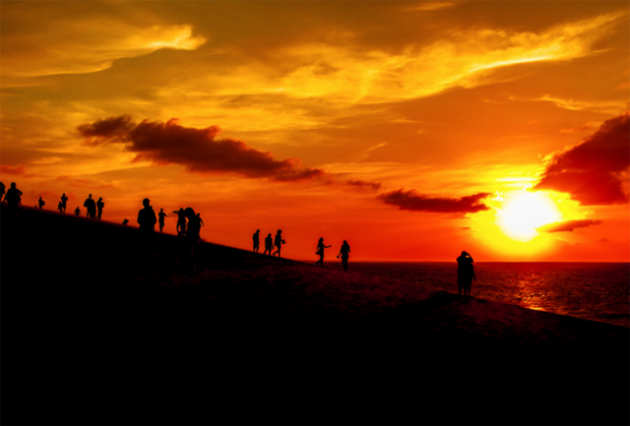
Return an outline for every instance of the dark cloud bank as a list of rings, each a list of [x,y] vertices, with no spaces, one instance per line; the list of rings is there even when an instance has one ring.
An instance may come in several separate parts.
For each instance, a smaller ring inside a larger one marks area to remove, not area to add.
[[[201,129],[182,127],[175,118],[166,122],[144,120],[135,124],[129,116],[123,115],[118,117],[112,117],[79,126],[78,131],[85,138],[88,145],[114,144],[123,144],[128,151],[137,153],[134,161],[147,160],[160,165],[177,164],[184,165],[187,171],[203,173],[232,173],[251,178],[267,178],[277,181],[299,181],[322,177],[326,173],[320,169],[302,168],[299,159],[275,160],[269,152],[263,152],[251,148],[241,141],[218,138],[220,129],[217,125]]]
[[[580,144],[564,152],[556,154],[544,173],[541,180],[533,189],[544,190],[548,189],[570,193],[572,197],[583,205],[606,205],[628,203],[628,170],[630,166],[630,116],[626,113],[620,116],[605,121],[597,131]]]
[[[478,193],[470,196],[459,198],[432,198],[418,193],[414,190],[404,191],[404,189],[400,189],[379,195],[378,198],[386,204],[397,206],[402,210],[445,213],[473,213],[489,209],[489,207],[482,203],[481,200],[491,195],[490,193]]]

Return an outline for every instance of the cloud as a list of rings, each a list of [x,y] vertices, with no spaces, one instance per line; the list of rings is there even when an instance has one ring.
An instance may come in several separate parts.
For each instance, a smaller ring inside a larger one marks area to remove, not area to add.
[[[405,210],[446,213],[473,213],[489,209],[489,207],[479,201],[491,195],[490,193],[478,193],[470,196],[459,198],[432,198],[425,195],[419,194],[414,190],[404,191],[404,189],[400,189],[391,192],[379,195],[377,198],[386,204],[391,205],[398,206],[400,210]]]
[[[25,175],[26,171],[25,167],[23,165],[19,165],[14,167],[7,165],[4,165],[0,166],[0,173],[5,174],[21,175]]]
[[[349,180],[345,182],[346,184],[357,188],[361,188],[368,189],[374,191],[378,191],[381,187],[381,183],[379,182],[372,182],[360,180]]]
[[[85,139],[85,144],[93,146],[105,144],[123,144],[126,150],[137,154],[133,162],[146,160],[158,165],[179,164],[185,166],[187,171],[201,173],[224,173],[235,174],[251,178],[268,178],[272,180],[284,182],[308,180],[324,176],[325,172],[320,169],[302,168],[300,160],[292,158],[280,161],[274,159],[270,153],[256,150],[237,140],[216,138],[221,130],[217,125],[199,129],[180,126],[175,118],[166,122],[145,120],[137,124],[131,121],[131,117],[123,115],[118,117],[113,117],[78,126],[77,130]]]
[[[566,151],[554,155],[542,176],[541,181],[532,189],[566,192],[583,205],[606,205],[628,203],[627,189],[628,181],[628,171],[630,167],[630,116],[626,113],[604,122],[598,130],[583,142]]]
[[[201,35],[193,35],[193,25],[140,25],[123,17],[101,16],[96,20],[64,15],[60,10],[66,8],[58,6],[58,10],[52,10],[45,23],[36,29],[28,27],[29,21],[24,21],[24,28],[18,33],[9,32],[2,37],[3,58],[2,76],[27,77],[61,74],[92,73],[110,68],[114,60],[143,56],[164,48],[183,50],[194,50],[206,43],[207,38]],[[8,14],[7,20],[24,20],[26,15],[19,5],[9,5],[2,10]]]
[[[542,232],[550,233],[559,232],[571,232],[576,229],[581,228],[597,225],[601,223],[601,220],[570,220],[566,221],[556,222],[537,228],[537,231]]]

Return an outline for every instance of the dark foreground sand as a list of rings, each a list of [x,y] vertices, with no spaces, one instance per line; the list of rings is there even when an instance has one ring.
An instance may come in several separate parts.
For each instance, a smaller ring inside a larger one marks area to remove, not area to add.
[[[26,208],[12,221],[2,210],[2,424],[283,424],[629,424],[629,329],[457,295],[372,276],[325,269],[211,244],[202,245],[198,270],[190,273],[182,260],[180,239],[159,234],[147,242],[136,229]]]

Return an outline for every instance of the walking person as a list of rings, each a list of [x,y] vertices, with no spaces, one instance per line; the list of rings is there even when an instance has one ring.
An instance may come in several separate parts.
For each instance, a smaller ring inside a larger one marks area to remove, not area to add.
[[[160,211],[158,214],[159,220],[159,224],[160,232],[163,232],[163,229],[165,225],[165,217],[167,216],[166,212],[165,214],[162,207]]]
[[[350,251],[350,247],[346,240],[344,240],[339,253],[337,257],[341,256],[343,268],[347,273],[348,267],[348,260]]]
[[[185,235],[185,239],[189,256],[190,266],[192,270],[196,270],[196,248],[200,243],[200,230],[202,226],[200,216],[195,214],[194,210],[190,207],[185,209],[185,217],[188,219],[187,228]]]
[[[14,216],[17,212],[17,208],[21,203],[21,197],[23,194],[16,186],[16,182],[12,182],[8,191],[6,192],[5,201],[7,203],[8,207],[9,216]]]
[[[253,241],[253,252],[257,252],[259,251],[260,239],[260,230],[258,229],[253,235],[252,239]]]
[[[87,198],[84,203],[84,208],[85,206],[87,211],[86,216],[89,218],[95,218],[96,212],[96,205],[93,199],[92,198],[92,194],[89,194],[88,200]]]
[[[154,211],[152,206],[150,206],[150,201],[147,197],[143,201],[143,209],[140,210],[138,216],[137,221],[140,230],[148,232],[153,232],[157,219]]]
[[[101,220],[102,212],[104,207],[104,203],[102,197],[99,197],[99,199],[96,204],[98,211],[97,217],[100,221]]]
[[[459,294],[461,295],[463,290],[464,296],[469,296],[473,279],[477,280],[476,279],[473,263],[474,261],[471,255],[465,251],[462,251],[461,255],[456,259],[458,266],[457,272],[458,276],[458,286]]]
[[[321,265],[323,268],[324,266],[323,262],[324,258],[324,252],[325,248],[328,248],[332,246],[326,246],[323,241],[323,237],[321,238],[320,238],[318,243],[317,248],[316,254],[320,256],[320,258],[316,263],[315,265]]]
[[[38,208],[41,209],[42,209],[45,204],[45,202],[40,195],[38,202]]]
[[[181,208],[177,211],[173,211],[174,214],[175,212],[178,216],[177,229],[177,235],[182,237],[185,233],[186,229],[186,219],[185,212],[183,208]]]
[[[268,233],[268,235],[265,239],[265,249],[263,254],[267,254],[272,255],[273,241],[272,234],[270,233]]]
[[[61,197],[60,204],[60,211],[61,213],[65,213],[67,204],[68,198],[64,192]]]
[[[278,230],[276,235],[274,239],[274,246],[277,247],[276,251],[271,255],[275,256],[277,253],[279,258],[280,256],[281,258],[281,251],[282,245],[286,243],[284,239],[282,239],[282,230]]]

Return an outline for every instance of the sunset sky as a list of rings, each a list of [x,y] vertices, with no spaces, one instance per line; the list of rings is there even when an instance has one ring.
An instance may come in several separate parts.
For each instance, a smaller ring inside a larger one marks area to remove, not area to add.
[[[630,212],[628,202],[630,154],[630,12],[627,1],[168,1],[4,1],[0,2],[1,59],[1,181],[7,186],[16,181],[25,205],[34,206],[41,195],[48,210],[55,210],[62,192],[69,196],[68,214],[91,195],[105,199],[104,220],[134,225],[144,197],[168,214],[165,231],[175,234],[177,208],[191,206],[203,217],[202,239],[216,243],[250,249],[252,232],[260,228],[262,237],[283,229],[285,258],[318,260],[315,251],[320,236],[328,246],[327,259],[335,258],[344,239],[352,246],[351,260],[416,261],[452,261],[465,249],[478,261],[630,261]]]

